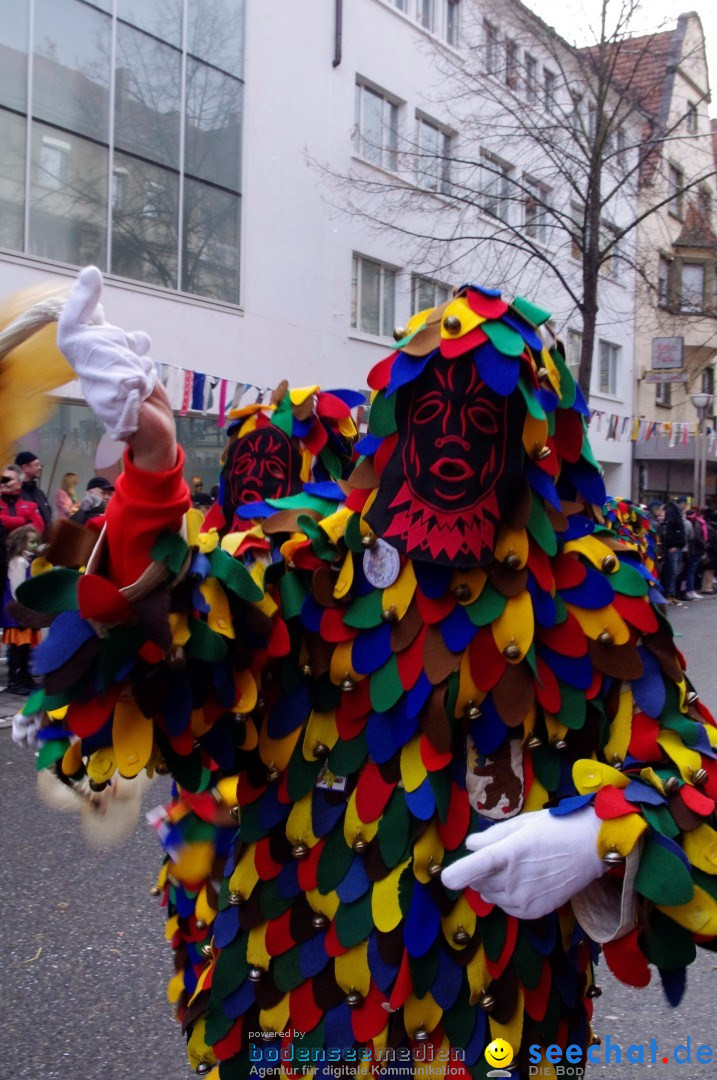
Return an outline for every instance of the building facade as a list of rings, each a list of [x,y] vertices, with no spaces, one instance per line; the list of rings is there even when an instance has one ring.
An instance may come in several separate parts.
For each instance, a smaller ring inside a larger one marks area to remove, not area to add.
[[[529,110],[536,124],[556,127],[573,111],[580,70],[555,34],[547,50],[543,25],[518,3],[511,17],[472,0],[361,0],[322,6],[321,17],[307,18],[306,6],[283,0],[0,0],[0,284],[0,295],[43,280],[70,281],[77,266],[94,261],[106,275],[105,309],[114,323],[148,329],[180,417],[180,436],[191,452],[188,469],[211,478],[223,440],[216,416],[235,397],[258,394],[282,380],[363,388],[369,368],[391,347],[393,326],[404,324],[411,311],[442,301],[456,282],[478,279],[530,297],[555,313],[555,327],[573,357],[583,330],[570,293],[546,268],[551,261],[579,288],[580,262],[574,244],[556,229],[550,207],[566,204],[565,170],[511,134],[499,111]],[[612,272],[603,274],[593,377],[593,403],[629,417],[632,409],[634,283],[630,260],[616,259]],[[92,475],[99,431],[74,385],[63,389],[61,407],[33,445],[55,469],[55,486],[65,470]],[[630,446],[600,436],[593,437],[612,492],[630,490]],[[472,101],[451,89],[450,72],[477,59],[478,95]],[[530,241],[520,252],[494,243],[507,226]],[[612,216],[617,224],[633,211],[618,200]],[[393,227],[376,227],[394,203]],[[211,378],[188,383],[186,372]],[[495,121],[482,130],[478,115]]]

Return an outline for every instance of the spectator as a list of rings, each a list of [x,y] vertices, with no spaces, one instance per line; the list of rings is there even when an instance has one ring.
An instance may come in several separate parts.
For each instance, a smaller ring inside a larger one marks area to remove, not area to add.
[[[106,511],[107,505],[114,491],[113,485],[103,477],[94,477],[88,482],[85,496],[72,520],[78,524],[85,525],[93,519],[103,515]]]
[[[192,495],[192,503],[193,507],[199,509],[205,518],[211,507],[212,501],[209,495],[200,491]]]
[[[705,512],[707,539],[705,557],[705,566],[702,581],[702,592],[710,594],[715,593],[715,573],[717,569],[717,511],[710,509]]]
[[[0,623],[4,627],[2,641],[8,648],[8,692],[25,696],[36,688],[30,672],[30,650],[41,641],[40,631],[20,626],[7,609],[8,605],[15,598],[18,586],[29,577],[31,563],[41,542],[40,533],[31,525],[25,525],[12,533],[7,543],[8,565],[7,579],[5,583]]]
[[[708,536],[706,522],[698,507],[693,507],[687,514],[687,524],[692,528],[692,536],[686,570],[686,598],[690,600],[698,600],[702,598],[696,587],[701,575],[705,557]]]
[[[42,472],[42,465],[37,456],[30,451],[22,451],[15,457],[15,464],[21,468],[23,475],[22,493],[29,500],[34,501],[37,505],[45,527],[50,524],[52,517],[52,509],[45,493],[39,486],[39,482]]]
[[[4,527],[8,535],[17,529],[30,524],[41,533],[44,527],[44,522],[37,503],[27,498],[23,491],[23,474],[21,468],[15,465],[8,465],[3,469],[0,478],[0,522]]]
[[[663,590],[669,603],[674,605],[677,601],[677,582],[682,567],[683,551],[686,541],[686,533],[682,514],[678,502],[671,500],[666,503],[662,529],[663,570],[662,575]]]
[[[213,505],[218,499],[220,489],[218,484],[211,487],[210,492],[210,498]]]
[[[190,489],[192,496],[203,492],[203,480],[200,476],[196,475],[191,478],[190,483]]]
[[[76,498],[76,487],[78,480],[78,475],[72,472],[68,472],[63,475],[60,487],[55,494],[55,510],[56,516],[60,519],[69,519],[76,511],[79,505]]]

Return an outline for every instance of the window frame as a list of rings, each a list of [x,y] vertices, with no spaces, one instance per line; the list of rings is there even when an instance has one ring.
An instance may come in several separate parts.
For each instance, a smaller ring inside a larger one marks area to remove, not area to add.
[[[481,212],[506,224],[509,223],[511,199],[509,194],[512,183],[511,174],[514,168],[507,162],[493,154],[483,151],[481,158],[481,177],[480,204]],[[494,195],[487,192],[484,177],[491,177],[490,183],[500,182],[501,191]],[[504,207],[504,213],[492,209],[486,204],[489,198],[495,201],[496,205]],[[492,171],[489,171],[488,166],[492,166]]]
[[[549,205],[551,190],[544,184],[525,174],[523,180],[523,188],[535,191],[537,198],[534,203],[536,210],[533,220],[529,220],[528,212],[530,197],[525,189],[522,200],[523,212],[523,229],[528,237],[544,246],[548,244],[548,228],[550,216]]]
[[[352,257],[352,289],[350,325],[352,330],[368,336],[386,338],[391,337],[395,324],[396,281],[398,268],[381,260],[353,252]],[[379,268],[378,326],[378,330],[366,329],[362,322],[362,294],[363,288],[362,269],[363,265],[371,265]],[[387,319],[386,306],[386,282],[391,281],[391,317]]]
[[[516,42],[509,38],[505,38],[503,43],[504,47],[504,77],[505,85],[510,89],[515,91],[518,87],[518,66],[519,50]]]
[[[603,339],[599,339],[598,346],[598,393],[616,398],[618,385],[618,374],[621,358],[622,347],[616,343]],[[603,362],[605,357],[607,361],[605,368]],[[603,377],[604,373],[607,377],[604,381]]]
[[[685,177],[684,170],[672,162],[668,162],[667,185],[667,190],[668,198],[667,207],[668,213],[679,221],[683,221],[684,183]]]
[[[451,286],[425,275],[414,273],[411,276],[411,308],[413,312],[437,307],[451,298],[452,292]],[[424,304],[418,297],[418,292],[421,286],[431,286],[433,290],[433,300],[431,304]],[[446,295],[438,295],[439,290]]]
[[[532,103],[536,103],[538,99],[538,63],[537,58],[533,55],[524,51],[523,57],[524,79],[524,84],[526,100]]]
[[[674,260],[666,255],[659,253],[658,258],[657,293],[657,303],[658,307],[669,309],[672,303],[673,296],[674,274]]]
[[[454,134],[443,125],[421,113],[416,112],[416,145],[417,149],[415,175],[417,185],[433,193],[448,195],[451,190],[451,151]],[[427,177],[431,177],[431,171],[427,168],[421,168],[421,163],[430,164],[429,157],[423,158],[422,134],[427,129],[435,133],[441,145],[441,154],[434,157],[435,164],[440,166],[440,177],[436,174],[431,178],[435,179],[435,188],[425,182]]]
[[[500,44],[499,34],[497,26],[487,19],[483,19],[483,26],[484,51],[483,62],[484,74],[495,76],[498,74],[498,56]]]
[[[354,149],[356,156],[366,163],[393,173],[398,172],[399,137],[401,101],[393,95],[357,74],[355,84],[355,108]],[[369,146],[374,149],[373,144],[369,144],[362,130],[365,114],[365,95],[370,95],[382,101],[381,112],[381,144],[376,147],[380,160],[374,160],[365,148]],[[385,140],[388,133],[388,146]],[[395,145],[390,145],[392,139]]]
[[[679,294],[679,311],[684,314],[703,314],[705,310],[706,267],[705,263],[688,260],[683,260],[680,265]],[[685,293],[685,270],[696,270],[700,271],[701,284],[699,290],[690,290],[698,298],[691,302]]]
[[[543,104],[545,109],[549,114],[554,115],[556,110],[557,104],[556,97],[557,75],[549,69],[544,67],[543,70]]]
[[[570,372],[577,383],[578,374],[581,358],[583,338],[583,332],[569,327],[567,331],[565,347],[566,349],[566,364]]]
[[[673,403],[672,398],[672,392],[673,384],[670,382],[658,382],[655,387],[655,405],[665,408],[671,408]]]
[[[70,161],[72,149],[72,144],[66,139],[57,138],[42,133],[41,137],[37,165],[36,184],[48,191],[63,191],[68,183],[70,172]],[[55,160],[59,165],[57,171],[52,171],[46,153],[55,155]]]

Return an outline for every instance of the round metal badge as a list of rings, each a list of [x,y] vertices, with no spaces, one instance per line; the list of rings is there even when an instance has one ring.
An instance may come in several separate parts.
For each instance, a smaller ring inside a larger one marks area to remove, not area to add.
[[[363,570],[369,582],[376,588],[384,589],[396,582],[400,569],[400,556],[397,550],[381,539],[377,539],[374,545],[363,553]]]

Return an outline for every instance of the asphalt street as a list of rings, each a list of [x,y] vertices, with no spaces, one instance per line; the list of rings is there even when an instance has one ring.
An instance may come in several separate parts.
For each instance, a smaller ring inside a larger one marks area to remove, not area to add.
[[[0,808],[3,842],[0,876],[3,914],[0,924],[0,996],[3,1003],[4,1051],[0,1077],[16,1080],[65,1080],[87,1078],[182,1080],[193,1075],[186,1061],[183,1040],[165,996],[165,986],[172,973],[170,949],[163,936],[163,911],[149,893],[161,857],[153,832],[143,822],[123,846],[99,853],[89,850],[81,839],[76,814],[52,812],[38,801],[35,791],[33,755],[13,745],[8,728],[0,729]],[[636,1080],[650,1071],[664,1080],[713,1080],[717,1075],[717,1029],[714,1006],[717,983],[717,953],[704,952],[689,971],[687,993],[679,1010],[666,1005],[658,980],[645,991],[630,990],[617,983],[602,964],[598,980],[604,991],[596,1003],[595,1027],[602,1040],[600,1055],[603,1060],[607,1038],[622,1047],[622,1062],[590,1066],[587,1077]],[[694,602],[673,611],[673,622],[690,665],[690,673],[705,702],[717,708],[717,598]],[[648,1044],[658,1039],[657,1064],[625,1064],[625,1052],[629,1044]],[[165,800],[170,789],[167,780],[156,781],[145,795],[145,810]],[[674,1064],[672,1052],[690,1036],[693,1064]],[[695,1064],[695,1050],[701,1044],[715,1046],[715,1064]]]

